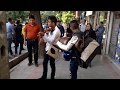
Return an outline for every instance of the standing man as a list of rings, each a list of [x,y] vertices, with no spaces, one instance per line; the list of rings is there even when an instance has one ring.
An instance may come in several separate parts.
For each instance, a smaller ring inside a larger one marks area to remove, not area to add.
[[[8,44],[8,54],[10,52],[11,57],[13,54],[13,52],[11,48],[12,41],[14,33],[14,27],[12,23],[12,19],[10,17],[8,20],[8,23],[6,23],[7,36]]]
[[[51,79],[54,79],[55,75],[55,69],[56,71],[55,64],[55,59],[50,56],[47,54],[46,54],[50,47],[54,42],[60,38],[61,34],[59,28],[55,25],[57,24],[57,20],[55,16],[49,16],[48,19],[48,27],[51,29],[49,31],[45,31],[45,33],[43,39],[46,43],[45,54],[44,54],[43,69],[43,74],[41,78],[39,79],[46,79],[47,77],[48,66],[48,62],[50,59],[51,73]]]
[[[38,67],[38,36],[37,36],[40,30],[40,26],[35,22],[35,17],[32,15],[30,15],[29,18],[29,22],[30,23],[26,24],[24,31],[25,32],[24,35],[24,45],[26,45],[26,38],[27,40],[28,55],[28,59],[29,61],[28,66],[32,65],[32,49],[33,47],[34,54],[34,58],[35,66]]]
[[[61,49],[65,51],[68,51],[71,53],[67,56],[67,55],[64,57],[69,58],[70,62],[70,69],[71,75],[71,79],[77,79],[77,75],[78,67],[80,60],[80,55],[81,57],[82,48],[81,51],[77,51],[79,50],[75,47],[75,45],[79,40],[81,38],[84,36],[84,33],[79,30],[79,25],[77,21],[75,20],[74,20],[70,22],[70,28],[72,31],[72,37],[68,42],[67,44],[64,44],[59,41],[55,44]],[[63,53],[65,54],[66,52]]]
[[[21,25],[20,20],[17,20],[16,24],[17,24],[16,28],[15,29],[15,53],[17,56],[18,52],[17,54],[17,49],[20,43],[19,55],[20,54],[21,54],[23,47],[23,38],[21,32],[22,34],[22,23]]]
[[[82,20],[81,21],[80,30],[81,32],[85,32],[86,27],[85,22],[86,24],[86,20],[84,19]]]
[[[61,37],[63,37],[65,32],[64,28],[61,24],[61,21],[58,20],[57,23],[58,28],[59,28],[61,33]]]
[[[100,45],[101,47],[103,36],[105,29],[104,24],[103,26],[103,22],[100,22],[100,26],[98,27],[96,31],[97,41]]]

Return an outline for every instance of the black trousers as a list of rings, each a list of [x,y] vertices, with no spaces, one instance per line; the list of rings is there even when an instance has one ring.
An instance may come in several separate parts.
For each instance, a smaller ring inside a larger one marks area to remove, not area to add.
[[[51,72],[51,79],[54,79],[56,67],[55,69],[55,59],[50,56],[48,54],[47,55],[45,51],[44,55],[43,68],[43,76],[42,77],[46,79],[47,78],[48,66],[48,62],[50,59]]]
[[[33,47],[34,55],[34,60],[35,64],[38,64],[38,39],[33,40],[27,39],[27,45],[28,53],[28,57],[29,63],[32,63],[32,49]]]
[[[19,52],[20,54],[23,48],[23,38],[21,37],[18,38],[16,38],[15,43],[15,54],[17,54],[17,49],[20,43],[20,47]]]

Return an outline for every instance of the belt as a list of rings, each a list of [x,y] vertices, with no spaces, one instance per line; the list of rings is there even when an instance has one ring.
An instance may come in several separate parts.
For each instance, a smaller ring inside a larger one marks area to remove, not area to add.
[[[71,58],[75,58],[77,57],[73,57]]]
[[[27,40],[34,41],[39,40],[37,39],[29,39]]]

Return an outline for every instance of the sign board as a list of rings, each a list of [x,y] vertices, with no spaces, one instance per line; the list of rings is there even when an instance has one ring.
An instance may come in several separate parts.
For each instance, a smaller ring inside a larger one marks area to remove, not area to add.
[[[93,11],[87,11],[86,14],[86,16],[92,15]]]

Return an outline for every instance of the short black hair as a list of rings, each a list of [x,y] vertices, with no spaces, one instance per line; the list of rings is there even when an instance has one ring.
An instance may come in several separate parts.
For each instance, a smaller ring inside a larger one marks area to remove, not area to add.
[[[12,18],[8,18],[8,21],[11,22],[12,20]]]
[[[29,19],[35,19],[35,16],[31,14],[30,16],[29,14]]]
[[[104,24],[102,21],[99,23]]]
[[[16,24],[19,24],[20,22],[20,20],[17,20]]]
[[[57,18],[55,16],[51,15],[52,16],[48,16],[48,20],[50,20],[55,23],[55,26],[57,22]]]
[[[77,20],[73,20],[69,23],[72,24],[74,24],[73,29],[78,29],[79,28],[79,24],[78,24]]]

